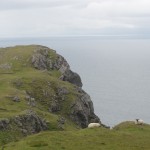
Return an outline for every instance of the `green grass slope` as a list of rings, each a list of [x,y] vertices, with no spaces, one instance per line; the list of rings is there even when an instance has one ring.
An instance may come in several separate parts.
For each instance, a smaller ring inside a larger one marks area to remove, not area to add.
[[[0,101],[0,118],[8,118],[16,115],[22,113],[24,113],[26,110],[31,108],[27,103],[25,99],[26,93],[26,91],[31,91],[34,95],[37,101],[37,107],[31,109],[47,112],[46,111],[48,110],[48,106],[53,98],[56,91],[55,90],[60,87],[65,87],[69,92],[65,98],[67,99],[65,103],[66,104],[71,102],[74,98],[76,94],[74,91],[74,86],[71,84],[58,80],[59,76],[60,76],[60,72],[56,70],[46,71],[37,70],[31,66],[30,60],[30,56],[35,52],[33,51],[39,47],[35,45],[31,45],[29,46],[18,46],[14,47],[2,48],[0,50]],[[20,98],[20,102],[18,103],[14,103],[11,98],[15,96],[19,96]],[[59,113],[61,114],[65,114],[68,110],[67,105],[65,105],[66,107]],[[56,54],[52,51],[50,54],[52,58],[56,58],[55,57]],[[43,92],[51,93],[46,97],[43,97]],[[50,87],[47,85],[51,83]]]
[[[41,118],[45,118],[47,122],[50,122],[49,131],[58,130],[58,119],[62,116],[66,116],[66,121],[64,130],[76,130],[76,125],[67,118],[67,113],[69,113],[70,103],[73,102],[76,96],[75,87],[71,84],[67,82],[64,82],[58,79],[61,75],[59,71],[55,70],[43,71],[35,69],[31,64],[31,57],[35,50],[40,47],[35,45],[31,45],[29,46],[19,46],[4,48],[0,48],[0,120],[5,119],[10,119],[16,116],[24,114],[31,109],[38,114]],[[58,88],[65,88],[68,90],[68,94],[65,95],[65,100],[61,104],[62,110],[57,113],[50,113],[48,109],[51,103],[55,97],[56,92]],[[0,146],[11,141],[15,141],[23,137],[21,133],[16,130],[12,131],[0,131]],[[32,92],[36,101],[36,107],[31,107],[26,99],[26,92],[28,91]],[[56,54],[53,50],[49,54],[52,59],[55,60]],[[20,97],[20,102],[15,102],[11,99],[16,96]],[[50,93],[44,97],[42,93]],[[13,126],[12,124],[12,128],[16,128]]]
[[[76,97],[79,95],[76,93],[75,86],[67,82],[62,81],[58,79],[61,75],[58,70],[50,70],[44,71],[38,70],[32,67],[30,59],[31,59],[31,56],[34,52],[39,46],[33,45],[28,46],[18,46],[9,48],[0,48],[0,121],[3,119],[10,119],[16,116],[26,114],[27,111],[32,109],[35,112],[41,117],[46,119],[46,121],[50,124],[47,131],[25,137],[17,128],[13,123],[12,126],[13,130],[0,130],[0,147],[4,150],[92,150],[150,150],[150,126],[145,124],[141,126],[136,125],[132,122],[125,122],[118,125],[111,130],[102,128],[92,129],[77,129],[77,127],[67,116],[70,112],[70,104],[75,101]],[[54,113],[49,113],[49,107],[55,98],[58,88],[63,88],[67,89],[68,93],[63,97],[56,97],[60,100],[61,106],[61,111]],[[26,92],[29,91],[33,94],[36,101],[36,106],[33,107],[29,105],[26,99]],[[62,132],[58,127],[58,119],[62,116],[66,118],[66,122],[64,126],[64,130]],[[52,50],[49,55],[55,62],[56,54]],[[16,96],[20,97],[20,102],[15,102],[11,99]]]
[[[149,150],[150,148],[150,125],[145,124],[141,126],[140,125],[136,125],[132,122],[125,122],[115,127],[114,129],[110,130],[102,128],[88,129],[84,129],[76,131],[58,131],[44,132],[34,135],[28,137],[18,142],[14,142],[10,144],[5,146],[5,150],[92,150],[144,150]]]

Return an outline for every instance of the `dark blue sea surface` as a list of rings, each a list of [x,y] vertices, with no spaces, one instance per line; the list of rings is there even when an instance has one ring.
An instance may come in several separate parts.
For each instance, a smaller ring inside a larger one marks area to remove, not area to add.
[[[108,37],[86,37],[59,37],[37,38],[0,38],[0,47],[5,47],[17,45],[24,45],[33,44],[44,45],[49,47],[55,50],[66,58],[70,65],[72,70],[76,72],[81,76],[83,84],[83,88],[91,97],[93,101],[96,114],[100,117],[103,123],[112,126],[126,120],[134,120],[135,118],[139,118],[143,119],[146,123],[150,123],[150,39],[118,38]]]

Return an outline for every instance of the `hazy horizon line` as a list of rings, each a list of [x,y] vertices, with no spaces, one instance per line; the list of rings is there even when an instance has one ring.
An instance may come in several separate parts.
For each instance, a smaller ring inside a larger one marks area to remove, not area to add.
[[[56,35],[42,36],[43,35],[39,36],[14,36],[0,37],[0,39],[13,38],[44,38],[59,37],[127,37],[142,38],[150,38],[150,34],[115,34],[117,35],[113,34],[107,34],[93,35],[88,35],[84,34],[86,35]]]

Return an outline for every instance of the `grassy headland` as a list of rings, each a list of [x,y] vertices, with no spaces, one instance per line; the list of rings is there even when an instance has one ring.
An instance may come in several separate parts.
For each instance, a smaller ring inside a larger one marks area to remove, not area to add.
[[[50,58],[46,63],[41,52],[36,55],[41,62],[50,65],[48,66],[54,65],[53,70],[51,68],[40,70],[32,66],[31,59],[37,49],[41,48],[41,46],[33,45],[28,46],[20,46],[4,48],[0,48],[0,147],[4,150],[92,150],[150,150],[150,125],[145,124],[143,125],[135,125],[134,122],[125,122],[118,125],[111,130],[102,127],[94,129],[81,129],[80,122],[83,124],[84,122],[88,123],[93,116],[91,116],[92,112],[92,104],[87,94],[75,85],[60,79],[61,75],[60,69],[57,68],[56,63],[59,67],[60,64],[56,62],[57,59],[62,60],[53,50],[48,51],[46,57]],[[35,113],[30,114],[31,111]],[[65,60],[63,64],[66,64]],[[63,121],[64,117],[66,121]]]

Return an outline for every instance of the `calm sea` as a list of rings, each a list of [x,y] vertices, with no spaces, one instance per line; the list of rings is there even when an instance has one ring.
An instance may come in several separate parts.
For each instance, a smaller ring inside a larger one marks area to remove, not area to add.
[[[19,45],[35,44],[47,46],[55,50],[66,58],[70,65],[72,70],[80,74],[83,84],[84,84],[83,89],[89,93],[93,101],[96,114],[100,117],[102,122],[108,125],[113,126],[123,121],[128,120],[134,120],[135,118],[139,118],[143,119],[146,123],[150,123],[150,39],[117,38],[109,37],[111,38],[105,37],[50,37],[48,38],[8,38],[0,39],[0,47]]]

